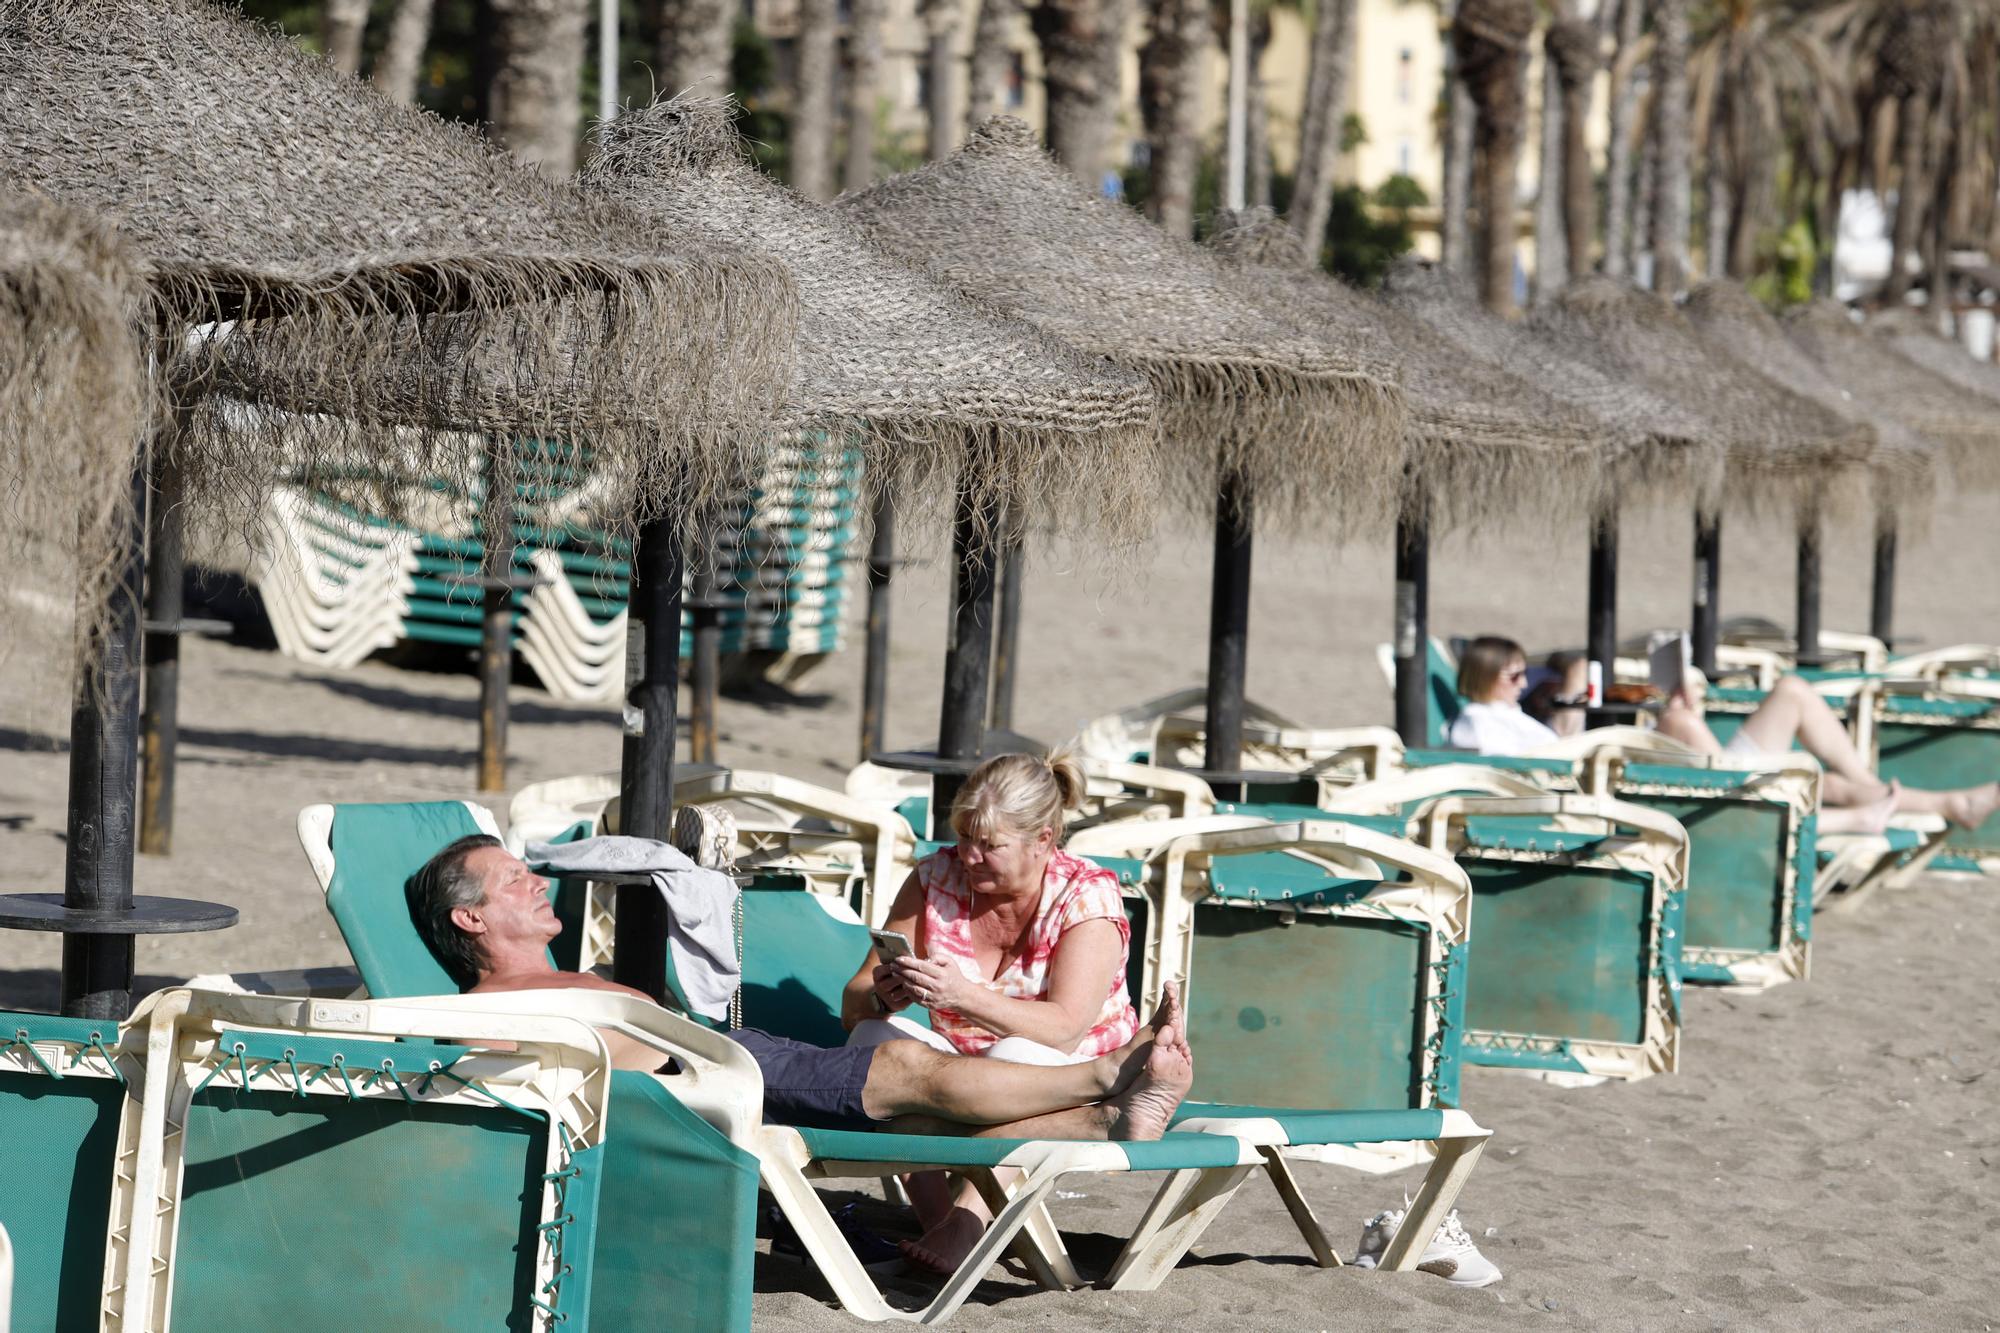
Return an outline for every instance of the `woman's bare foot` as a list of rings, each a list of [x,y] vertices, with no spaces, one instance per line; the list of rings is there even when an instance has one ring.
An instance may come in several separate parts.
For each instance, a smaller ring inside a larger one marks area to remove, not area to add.
[[[1855,809],[1855,831],[1879,835],[1887,829],[1900,800],[1901,790],[1900,781],[1891,779],[1880,799]]]
[[[1989,782],[1980,786],[1950,792],[1945,794],[1944,813],[1950,821],[1962,827],[1971,828],[1979,826],[2000,807],[2000,783]]]
[[[988,1220],[963,1207],[953,1207],[948,1214],[915,1240],[902,1240],[899,1246],[907,1260],[915,1267],[941,1277],[948,1277],[956,1271],[983,1235]]]
[[[1157,1033],[1168,1028],[1184,1033],[1181,1002],[1175,983],[1169,981],[1163,985],[1162,999],[1151,1020],[1138,1028],[1132,1040],[1118,1050],[1096,1058],[1104,1093],[1108,1097],[1125,1089],[1143,1072]]]
[[[1185,1098],[1193,1081],[1192,1052],[1181,1029],[1170,1026],[1157,1029],[1140,1073],[1125,1089],[1102,1105],[1116,1116],[1109,1128],[1110,1139],[1130,1141],[1158,1139],[1169,1129],[1175,1110]]]

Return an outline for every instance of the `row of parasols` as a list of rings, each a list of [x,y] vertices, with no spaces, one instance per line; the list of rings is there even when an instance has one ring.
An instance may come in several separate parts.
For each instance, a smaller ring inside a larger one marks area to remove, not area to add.
[[[1726,506],[1782,513],[1812,552],[1825,514],[1867,507],[1888,550],[1949,466],[1962,487],[2000,477],[1991,375],[1924,330],[1862,331],[1832,308],[1777,323],[1736,288],[1708,287],[1682,307],[1608,280],[1583,280],[1518,327],[1489,318],[1438,274],[1398,273],[1383,298],[1350,290],[1316,272],[1292,233],[1266,216],[1220,218],[1206,247],[1171,236],[1058,169],[1019,121],[989,121],[955,155],[821,207],[755,171],[724,102],[681,96],[603,124],[590,165],[574,182],[533,176],[463,129],[387,99],[229,12],[163,0],[0,0],[0,175],[8,310],[0,338],[0,455],[18,511],[0,541],[63,543],[82,584],[66,889],[0,902],[0,923],[81,933],[64,963],[66,1011],[122,1014],[130,986],[132,932],[227,925],[228,909],[133,899],[131,881],[144,656],[148,818],[170,810],[180,533],[186,523],[248,530],[291,479],[360,468],[490,497],[518,438],[566,450],[609,486],[595,520],[630,548],[622,807],[628,833],[665,837],[673,779],[682,602],[712,608],[699,553],[715,509],[804,431],[852,440],[872,481],[871,632],[886,621],[893,539],[952,535],[955,592],[934,770],[947,797],[984,748],[996,571],[1030,526],[1091,532],[1110,550],[1142,538],[1164,500],[1216,521],[1206,767],[1238,767],[1253,523],[1363,534],[1398,527],[1398,646],[1413,700],[1423,679],[1423,555],[1432,532],[1500,520],[1574,521],[1595,536],[1592,651],[1609,663],[1617,506],[1638,492],[1685,498],[1711,558]],[[664,993],[662,906],[620,903],[619,979]],[[502,648],[520,578],[508,541],[485,541],[474,583]],[[865,686],[866,749],[881,744],[887,660],[876,658]],[[695,746],[703,744],[704,638],[694,646]],[[1695,618],[1715,611],[1712,557]]]

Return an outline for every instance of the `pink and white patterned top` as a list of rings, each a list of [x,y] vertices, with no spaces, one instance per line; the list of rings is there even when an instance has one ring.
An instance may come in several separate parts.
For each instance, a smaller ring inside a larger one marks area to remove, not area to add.
[[[923,920],[925,954],[933,959],[954,961],[964,976],[1012,999],[1046,1000],[1050,961],[1064,932],[1081,922],[1102,919],[1115,923],[1122,941],[1121,957],[1129,947],[1130,931],[1115,877],[1109,872],[1058,847],[1045,870],[1040,907],[1028,927],[1024,948],[993,979],[984,978],[976,959],[971,934],[972,891],[953,845],[918,862],[915,871],[924,893]],[[1133,1039],[1139,1020],[1127,990],[1125,968],[1116,968],[1098,1018],[1071,1054],[1082,1059],[1116,1050]],[[996,1043],[1000,1037],[950,1009],[931,1010],[932,1028],[965,1054],[977,1055]]]

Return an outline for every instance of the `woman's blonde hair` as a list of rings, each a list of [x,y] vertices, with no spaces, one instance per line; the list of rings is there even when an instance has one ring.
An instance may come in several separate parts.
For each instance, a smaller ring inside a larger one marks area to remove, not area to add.
[[[1517,660],[1525,663],[1526,655],[1521,645],[1510,639],[1497,636],[1482,636],[1469,641],[1461,655],[1456,691],[1467,700],[1484,701],[1491,693],[1504,672]]]
[[[974,770],[958,793],[951,812],[951,825],[960,839],[975,837],[990,841],[1003,833],[1033,839],[1043,827],[1051,828],[1058,846],[1064,839],[1064,811],[1080,806],[1086,785],[1081,767],[1070,753],[1060,749],[1045,756],[1010,754],[993,757]]]

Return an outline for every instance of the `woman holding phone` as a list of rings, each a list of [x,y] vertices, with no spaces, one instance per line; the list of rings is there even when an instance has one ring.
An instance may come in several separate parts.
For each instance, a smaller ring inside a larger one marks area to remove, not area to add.
[[[889,961],[873,946],[845,990],[841,1014],[852,1044],[873,1045],[896,1039],[923,1040],[944,1051],[1035,1064],[1074,1064],[1120,1048],[1132,1039],[1140,1024],[1125,983],[1130,930],[1114,875],[1062,848],[1064,811],[1079,805],[1084,792],[1083,772],[1066,753],[1047,756],[1003,755],[975,769],[955,800],[950,820],[958,841],[918,863],[891,907],[886,929],[911,941],[912,953]],[[972,1247],[990,1217],[976,1191],[966,1186],[954,1201],[941,1172],[911,1178],[910,1193],[927,1233],[904,1250],[921,1267],[949,1274]],[[930,1010],[929,1029],[898,1015],[914,1004]]]

